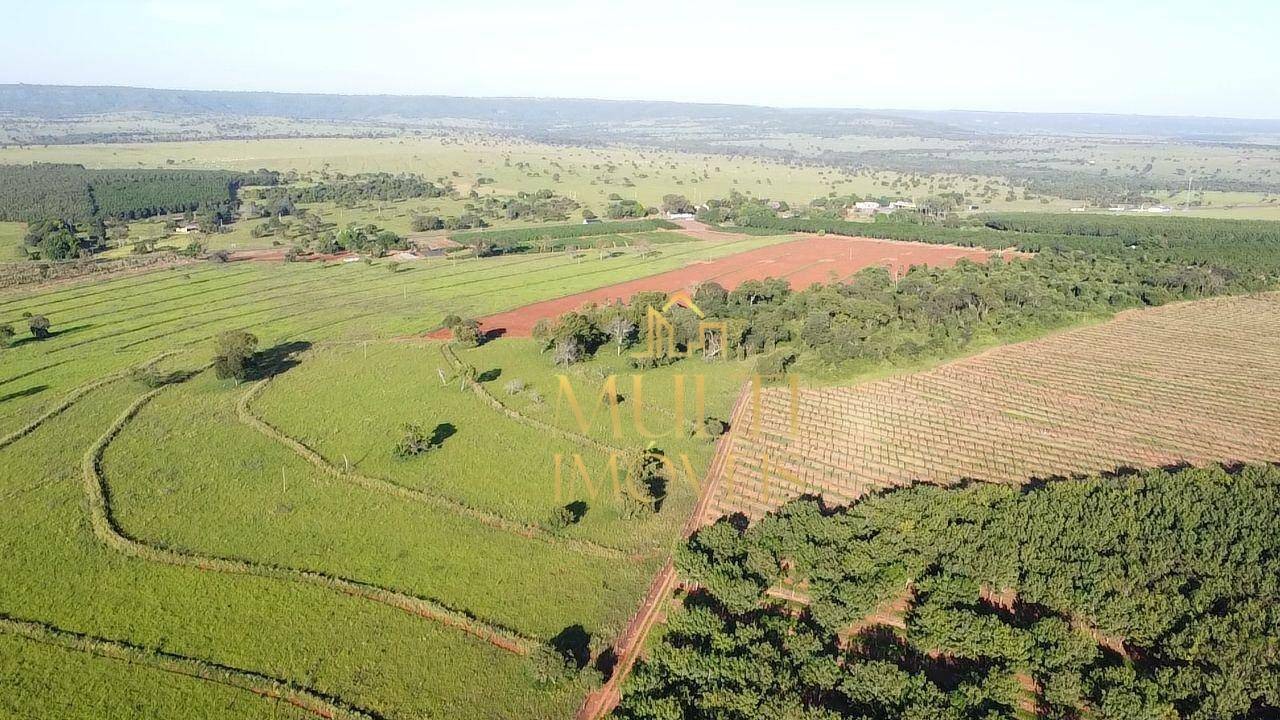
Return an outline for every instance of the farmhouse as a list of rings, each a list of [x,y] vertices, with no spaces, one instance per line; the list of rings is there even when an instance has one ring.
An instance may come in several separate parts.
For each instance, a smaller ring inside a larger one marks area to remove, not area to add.
[[[881,205],[875,201],[862,201],[855,203],[854,208],[856,212],[866,214],[873,214],[881,210]]]
[[[174,229],[177,234],[187,234],[200,231],[200,226],[195,223],[187,223],[189,224],[180,225]]]
[[[667,220],[692,220],[696,217],[694,213],[684,212],[669,212],[664,214]]]

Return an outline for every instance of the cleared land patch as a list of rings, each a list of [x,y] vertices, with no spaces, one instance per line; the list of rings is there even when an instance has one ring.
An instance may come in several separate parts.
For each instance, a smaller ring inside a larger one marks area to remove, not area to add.
[[[706,519],[738,511],[755,518],[800,494],[815,493],[842,504],[879,489],[921,482],[951,484],[967,479],[1011,483],[1116,470],[1120,468],[1276,460],[1280,455],[1280,293],[1208,300],[1124,313],[1112,322],[996,349],[925,372],[850,387],[813,389],[765,388],[756,402],[749,402],[732,432],[734,462],[728,464]]]
[[[484,331],[519,337],[528,336],[537,320],[553,318],[589,303],[603,304],[627,299],[641,290],[670,292],[692,288],[700,283],[713,281],[731,290],[745,281],[770,277],[787,279],[793,288],[803,288],[811,284],[845,280],[862,269],[873,266],[888,267],[896,277],[914,265],[947,267],[962,259],[984,261],[992,255],[988,250],[916,243],[812,235],[694,264],[675,270],[540,302],[480,319]],[[708,236],[739,237],[707,231]]]

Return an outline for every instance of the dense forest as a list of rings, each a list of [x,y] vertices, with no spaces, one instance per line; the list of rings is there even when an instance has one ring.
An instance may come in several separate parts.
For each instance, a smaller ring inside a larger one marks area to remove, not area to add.
[[[169,170],[159,169],[113,170],[87,169],[79,165],[49,164],[0,166],[0,220],[32,222],[53,219],[75,223],[104,218],[137,219],[163,214],[229,207],[235,203],[237,189],[242,185],[275,183],[276,174],[265,171],[250,173],[214,170]]]
[[[1212,719],[1277,717],[1280,706],[1280,469],[1264,466],[1146,472],[1016,487],[979,484],[949,489],[924,485],[867,498],[849,507],[830,510],[812,498],[800,499],[748,527],[740,518],[726,518],[698,532],[678,554],[677,567],[689,584],[688,597],[629,680],[616,716],[631,720],[794,718],[798,719],[1013,718],[1033,712],[1045,718]]]
[[[1012,213],[986,214],[962,219],[951,215],[937,221],[919,213],[906,212],[877,216],[877,222],[848,221],[822,206],[797,214],[780,214],[765,202],[736,195],[724,200],[712,200],[699,216],[715,223],[733,222],[744,227],[956,245],[996,250],[1011,248],[1026,252],[1069,251],[1146,261],[1201,264],[1212,263],[1244,273],[1280,273],[1280,223],[1270,221],[1167,217],[1141,217],[1094,214]]]

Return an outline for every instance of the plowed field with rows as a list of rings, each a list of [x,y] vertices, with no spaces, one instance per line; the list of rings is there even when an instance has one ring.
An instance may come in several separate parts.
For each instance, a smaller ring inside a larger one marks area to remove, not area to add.
[[[745,402],[732,431],[732,460],[726,463],[706,519],[740,511],[754,518],[802,493],[821,494],[831,502],[844,503],[879,489],[919,482],[952,484],[967,480],[1015,483],[1128,468],[1280,459],[1280,293],[1188,303],[1125,313],[1111,322],[1000,348],[932,370],[851,387],[807,389],[765,388],[755,402]]]

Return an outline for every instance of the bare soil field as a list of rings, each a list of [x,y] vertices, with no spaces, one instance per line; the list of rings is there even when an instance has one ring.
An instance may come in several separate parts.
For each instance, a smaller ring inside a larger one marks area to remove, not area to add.
[[[731,431],[733,458],[724,467],[703,520],[739,511],[754,518],[803,493],[821,494],[831,503],[846,503],[875,490],[921,482],[953,484],[969,480],[1016,483],[1132,468],[1195,464],[1271,461],[1280,460],[1280,294],[1215,299],[1123,313],[1111,322],[999,348],[928,371],[851,387],[806,389],[767,388],[746,409]]]
[[[696,262],[684,268],[533,304],[479,319],[483,331],[500,335],[528,337],[538,320],[553,318],[591,303],[602,304],[628,299],[637,292],[691,290],[701,283],[714,281],[731,290],[749,279],[786,278],[794,289],[812,284],[846,279],[862,269],[873,266],[887,267],[896,277],[915,264],[947,268],[962,258],[980,262],[987,260],[993,253],[982,249],[930,244],[832,236],[803,235],[794,241],[756,249],[713,260]],[[703,228],[700,232],[717,239],[731,239],[737,236]],[[438,331],[431,336],[448,336]]]

